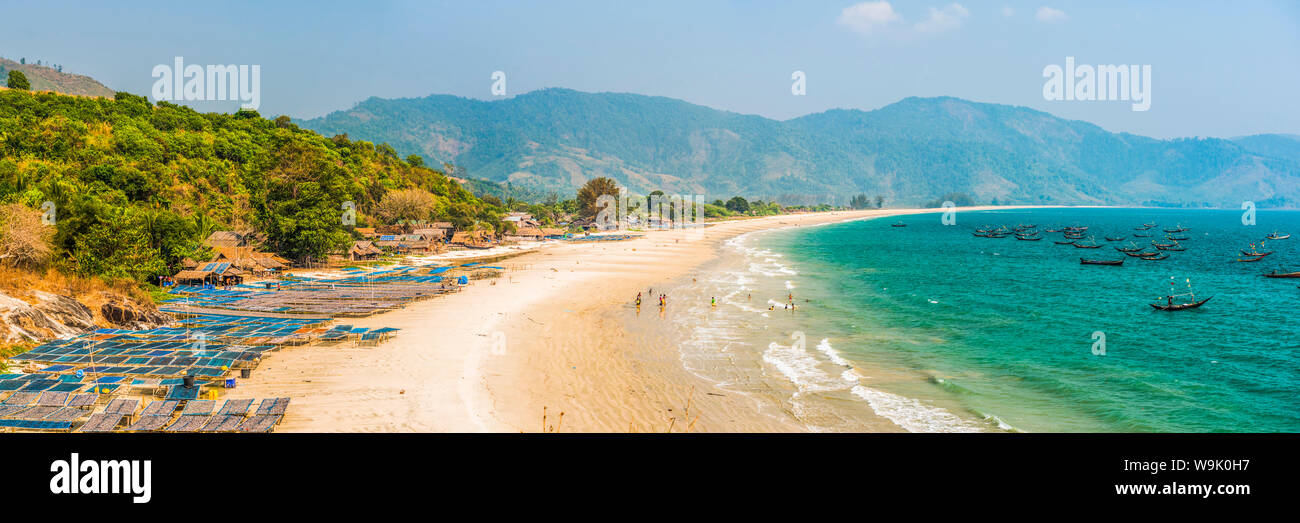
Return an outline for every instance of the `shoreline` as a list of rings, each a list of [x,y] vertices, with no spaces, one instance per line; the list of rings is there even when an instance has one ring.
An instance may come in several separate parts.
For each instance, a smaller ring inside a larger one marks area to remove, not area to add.
[[[279,431],[298,432],[803,432],[811,429],[764,400],[723,388],[685,368],[675,340],[646,339],[631,333],[613,311],[633,310],[632,299],[639,291],[683,285],[707,263],[717,258],[725,241],[752,232],[892,216],[943,212],[942,209],[881,209],[772,216],[712,223],[708,228],[649,231],[635,240],[551,245],[509,258],[510,270],[493,280],[479,280],[458,293],[412,304],[403,309],[351,321],[356,326],[402,328],[391,340],[376,347],[320,346],[295,347],[278,352],[232,392],[231,397],[291,396],[295,400]],[[657,314],[657,307],[647,298],[640,314]],[[1028,208],[983,206],[958,210],[970,211]]]

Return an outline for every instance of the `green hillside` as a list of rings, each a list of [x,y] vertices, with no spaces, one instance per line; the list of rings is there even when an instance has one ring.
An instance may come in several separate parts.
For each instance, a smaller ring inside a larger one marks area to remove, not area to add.
[[[0,90],[0,204],[17,202],[37,210],[46,200],[56,204],[56,231],[53,236],[54,263],[78,274],[151,281],[158,275],[174,272],[183,258],[207,255],[199,243],[214,229],[256,230],[265,237],[265,247],[295,259],[317,259],[344,246],[352,238],[342,219],[344,201],[356,204],[358,226],[368,225],[370,213],[385,194],[398,189],[419,189],[433,195],[428,218],[450,220],[463,227],[479,224],[500,228],[501,210],[482,201],[436,170],[400,159],[391,147],[339,136],[331,138],[299,128],[284,117],[269,121],[252,112],[202,114],[164,101],[156,105],[139,96],[119,92],[114,99],[76,97]]]
[[[740,194],[792,204],[833,201],[844,205],[853,194],[883,195],[889,204],[921,204],[946,194],[967,194],[976,203],[1029,204],[1134,204],[1188,206],[1236,206],[1246,199],[1278,206],[1300,206],[1300,160],[1275,151],[1269,154],[1223,139],[1164,140],[1107,131],[1086,122],[1065,120],[1028,108],[972,102],[954,98],[909,98],[875,111],[834,110],[785,121],[720,111],[668,98],[614,93],[586,93],[564,89],[548,89],[490,102],[440,95],[417,99],[368,99],[351,109],[298,123],[326,134],[343,133],[392,144],[401,154],[419,154],[432,164],[453,163],[467,176],[508,183],[517,188],[542,188],[565,193],[592,177],[609,176],[640,192],[703,193],[712,198]],[[1300,143],[1279,146],[1300,155]]]

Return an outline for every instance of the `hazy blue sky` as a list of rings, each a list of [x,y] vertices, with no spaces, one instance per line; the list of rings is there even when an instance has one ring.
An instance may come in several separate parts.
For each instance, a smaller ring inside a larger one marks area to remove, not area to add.
[[[491,99],[491,72],[506,71],[509,96],[548,86],[661,95],[722,109],[785,119],[838,107],[873,110],[908,96],[950,95],[973,100],[1029,106],[1067,118],[1091,121],[1107,129],[1160,137],[1227,136],[1265,132],[1300,133],[1300,2],[981,2],[899,1],[855,7],[854,1],[520,2],[202,2],[158,2],[122,6],[123,2],[0,2],[0,56],[63,63],[66,72],[87,74],[118,90],[149,94],[152,68],[182,55],[189,64],[259,64],[262,68],[262,114],[312,117],[348,107],[368,97],[418,97],[437,93]],[[1068,55],[1081,64],[1150,64],[1153,82],[1150,111],[1134,112],[1126,102],[1051,102],[1043,100],[1043,67],[1063,63]],[[795,69],[807,72],[807,96],[792,96],[790,75]]]

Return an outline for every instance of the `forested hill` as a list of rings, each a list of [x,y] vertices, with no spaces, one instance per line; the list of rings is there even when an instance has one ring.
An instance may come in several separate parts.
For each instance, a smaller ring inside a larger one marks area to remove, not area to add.
[[[8,71],[14,70],[23,72],[31,84],[30,91],[50,91],[81,96],[89,96],[110,97],[114,96],[114,91],[89,76],[67,73],[63,72],[62,66],[49,66],[41,64],[29,63],[24,59],[17,61],[0,58],[0,86],[4,85],[8,75]]]
[[[402,155],[419,154],[432,164],[450,162],[466,170],[466,176],[565,193],[592,177],[609,176],[640,192],[704,193],[710,197],[739,194],[792,204],[834,201],[844,205],[853,194],[882,195],[889,204],[921,204],[952,193],[966,194],[974,203],[1029,204],[1128,204],[1238,207],[1243,199],[1269,206],[1300,206],[1300,141],[1263,138],[1244,141],[1201,139],[1162,140],[1105,130],[1085,122],[1065,120],[1028,108],[972,102],[955,98],[910,98],[874,111],[834,110],[785,121],[720,111],[668,98],[616,93],[586,93],[564,89],[546,89],[492,102],[440,95],[416,99],[369,99],[348,110],[298,123],[326,134],[343,134],[392,144]]]
[[[291,258],[319,257],[343,247],[352,238],[342,222],[344,202],[355,202],[358,226],[367,225],[369,213],[387,193],[407,189],[430,193],[427,218],[451,220],[464,227],[482,224],[500,226],[501,210],[486,204],[436,170],[423,167],[418,158],[401,160],[391,147],[339,137],[330,138],[296,127],[286,116],[270,121],[253,112],[200,114],[189,108],[163,102],[154,105],[142,97],[118,92],[115,98],[90,98],[4,89],[0,94],[0,204],[19,203],[36,210],[47,200],[55,204],[56,229],[51,238],[54,263],[78,274],[128,278],[143,281],[174,272],[183,258],[207,259],[201,240],[216,229],[254,230],[265,236],[265,247]]]

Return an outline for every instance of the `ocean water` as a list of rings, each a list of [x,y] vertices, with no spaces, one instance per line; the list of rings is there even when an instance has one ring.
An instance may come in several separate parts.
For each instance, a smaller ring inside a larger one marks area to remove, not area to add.
[[[702,375],[770,402],[816,430],[1180,432],[1300,432],[1300,319],[1296,312],[1300,280],[1263,278],[1262,272],[1300,270],[1300,237],[1266,242],[1261,250],[1275,252],[1258,263],[1239,263],[1240,252],[1274,230],[1300,233],[1300,212],[1260,211],[1253,226],[1243,226],[1240,211],[1123,209],[1039,209],[957,213],[957,224],[945,227],[937,213],[758,232],[729,241],[721,258],[677,291],[684,303],[674,317],[685,341],[681,350],[684,365]],[[1032,224],[1043,229],[1087,225],[1100,250],[1053,244],[1062,234],[1042,232],[1042,242],[973,237],[978,226]],[[1112,247],[1158,239],[1177,224],[1188,228],[1182,250],[1159,262],[1127,257]],[[1196,297],[1214,297],[1202,308],[1168,313],[1148,306],[1171,289],[1187,293],[1189,279]],[[1126,260],[1122,266],[1081,266],[1079,258]],[[1154,221],[1151,238],[1134,238],[1134,226]]]

